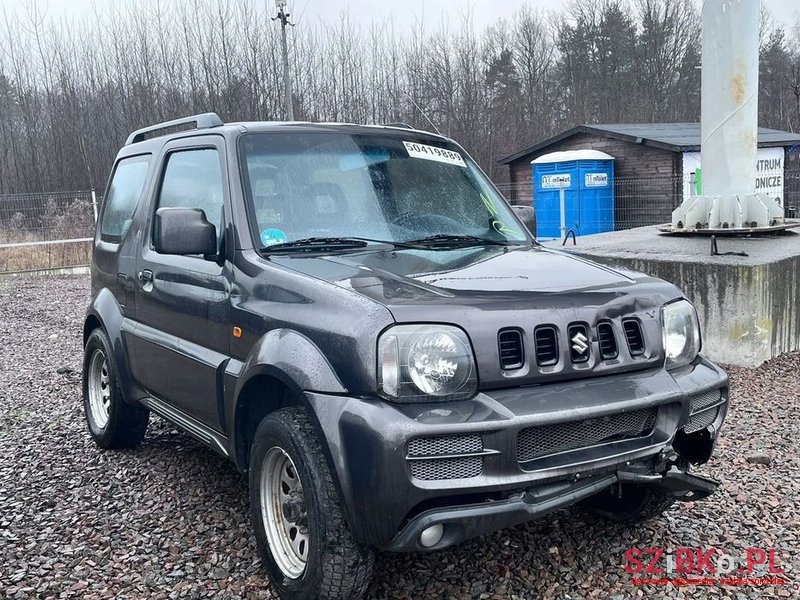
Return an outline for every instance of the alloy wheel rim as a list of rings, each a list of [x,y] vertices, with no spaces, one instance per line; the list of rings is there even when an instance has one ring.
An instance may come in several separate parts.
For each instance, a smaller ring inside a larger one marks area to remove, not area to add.
[[[104,429],[108,422],[111,402],[110,379],[107,360],[103,350],[95,349],[90,360],[88,372],[88,389],[90,417],[98,429]]]
[[[292,579],[297,579],[304,573],[308,558],[310,537],[303,488],[293,462],[286,452],[278,447],[272,447],[267,453],[261,472],[260,493],[262,520],[269,545],[274,560],[284,575]]]

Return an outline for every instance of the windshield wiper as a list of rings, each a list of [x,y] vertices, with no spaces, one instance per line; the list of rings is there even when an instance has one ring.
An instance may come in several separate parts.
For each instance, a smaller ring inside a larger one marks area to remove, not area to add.
[[[417,239],[408,241],[407,244],[422,245],[459,245],[463,246],[474,245],[486,245],[507,246],[512,244],[507,241],[495,240],[478,236],[455,234],[436,234]]]
[[[270,252],[286,250],[314,251],[325,249],[350,249],[366,247],[370,243],[389,245],[393,247],[408,248],[418,249],[420,246],[409,243],[359,237],[347,236],[345,237],[312,237],[275,244],[263,248],[263,252]]]

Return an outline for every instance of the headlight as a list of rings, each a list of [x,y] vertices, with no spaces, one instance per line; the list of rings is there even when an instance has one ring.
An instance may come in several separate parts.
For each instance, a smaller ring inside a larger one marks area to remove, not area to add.
[[[475,394],[477,387],[476,369],[469,341],[465,333],[456,327],[443,325],[397,325],[383,333],[378,342],[378,384],[380,394],[387,399],[404,401],[453,400],[469,398]]]
[[[699,323],[696,312],[692,304],[686,300],[679,300],[662,307],[663,336],[666,359],[666,368],[671,369],[690,363],[699,353],[701,344]]]

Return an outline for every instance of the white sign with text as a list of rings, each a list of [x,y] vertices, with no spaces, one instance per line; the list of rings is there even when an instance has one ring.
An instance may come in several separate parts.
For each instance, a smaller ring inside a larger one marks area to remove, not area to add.
[[[776,200],[783,206],[784,182],[784,164],[785,152],[783,147],[777,148],[758,148],[756,167],[756,193],[763,193]],[[699,167],[701,168],[701,152],[684,152],[683,157],[684,191],[684,197],[695,195],[691,181],[690,176]]]
[[[541,180],[541,187],[545,189],[557,189],[563,187],[568,189],[571,185],[571,175],[568,173],[561,173],[563,174],[542,175]]]
[[[586,187],[608,187],[608,173],[586,173],[584,179]]]

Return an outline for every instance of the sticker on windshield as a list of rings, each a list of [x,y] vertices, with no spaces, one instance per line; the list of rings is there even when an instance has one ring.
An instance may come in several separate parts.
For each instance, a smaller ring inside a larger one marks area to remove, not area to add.
[[[467,167],[460,153],[442,148],[436,147],[415,142],[402,141],[410,157],[430,160],[463,167]]]
[[[266,229],[260,234],[261,241],[264,246],[269,246],[281,243],[285,243],[288,239],[285,233],[278,229]]]
[[[491,216],[497,215],[497,209],[492,200],[491,200],[485,195],[481,191],[480,196],[486,208]]]

